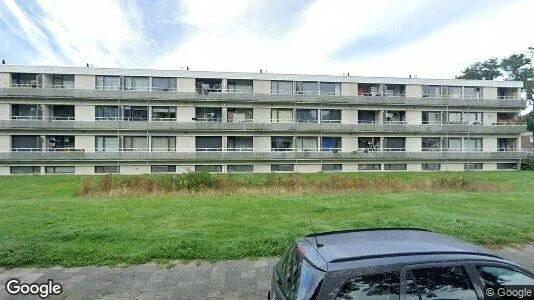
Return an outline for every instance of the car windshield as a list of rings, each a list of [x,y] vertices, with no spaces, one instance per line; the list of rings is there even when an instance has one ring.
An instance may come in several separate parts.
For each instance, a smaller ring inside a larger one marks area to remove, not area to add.
[[[315,299],[319,293],[322,281],[324,279],[325,273],[312,266],[298,253],[297,246],[294,246],[288,250],[281,260],[277,267],[277,272],[278,276],[281,281],[280,288],[285,297],[289,299]]]

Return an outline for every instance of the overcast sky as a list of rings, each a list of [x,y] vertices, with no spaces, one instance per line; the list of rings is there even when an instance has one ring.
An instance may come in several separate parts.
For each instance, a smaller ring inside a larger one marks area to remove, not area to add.
[[[198,0],[160,1],[152,0],[112,1],[108,0],[44,1],[26,1],[0,0],[0,57],[13,64],[80,66],[90,63],[97,67],[116,67],[178,69],[188,66],[193,70],[236,71],[257,71],[261,68],[273,73],[349,74],[367,76],[403,76],[414,75],[433,78],[450,78],[458,75],[464,67],[478,60],[526,52],[528,46],[534,46],[533,0],[313,0]]]

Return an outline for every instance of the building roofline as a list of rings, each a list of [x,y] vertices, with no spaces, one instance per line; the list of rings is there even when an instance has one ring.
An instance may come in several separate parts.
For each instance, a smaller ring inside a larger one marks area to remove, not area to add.
[[[356,83],[373,83],[396,84],[431,85],[467,86],[486,87],[499,87],[522,88],[524,83],[520,81],[467,80],[461,79],[441,79],[419,78],[385,77],[349,76],[325,75],[303,74],[263,73],[243,72],[225,72],[207,71],[173,70],[139,69],[117,68],[72,67],[56,66],[39,66],[17,65],[0,65],[0,73],[35,73],[85,75],[107,75],[130,76],[174,77],[195,78],[216,78],[239,79],[264,80],[316,81],[331,82]]]

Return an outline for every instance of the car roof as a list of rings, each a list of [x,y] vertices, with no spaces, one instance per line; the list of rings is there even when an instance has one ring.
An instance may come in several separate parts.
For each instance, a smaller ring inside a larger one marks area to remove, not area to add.
[[[365,229],[327,232],[314,234],[304,237],[300,245],[305,248],[306,257],[319,268],[324,269],[325,264],[340,263],[351,261],[368,259],[407,256],[434,255],[448,255],[452,254],[500,258],[487,249],[444,235],[422,229],[404,228],[380,228],[378,229]]]

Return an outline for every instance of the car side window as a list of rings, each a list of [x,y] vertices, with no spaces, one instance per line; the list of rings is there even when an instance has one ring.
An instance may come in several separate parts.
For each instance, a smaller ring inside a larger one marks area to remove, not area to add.
[[[449,266],[445,267],[439,267],[423,268],[408,270],[406,276],[407,283],[406,289],[407,299],[478,299],[472,283],[465,269],[461,266]]]
[[[501,267],[493,266],[477,266],[477,269],[485,286],[496,286],[519,285],[534,285],[534,279],[520,272],[510,269]]]
[[[398,272],[392,272],[388,273],[368,274],[352,278],[346,281],[342,286],[335,299],[399,299],[400,295],[400,276]]]

